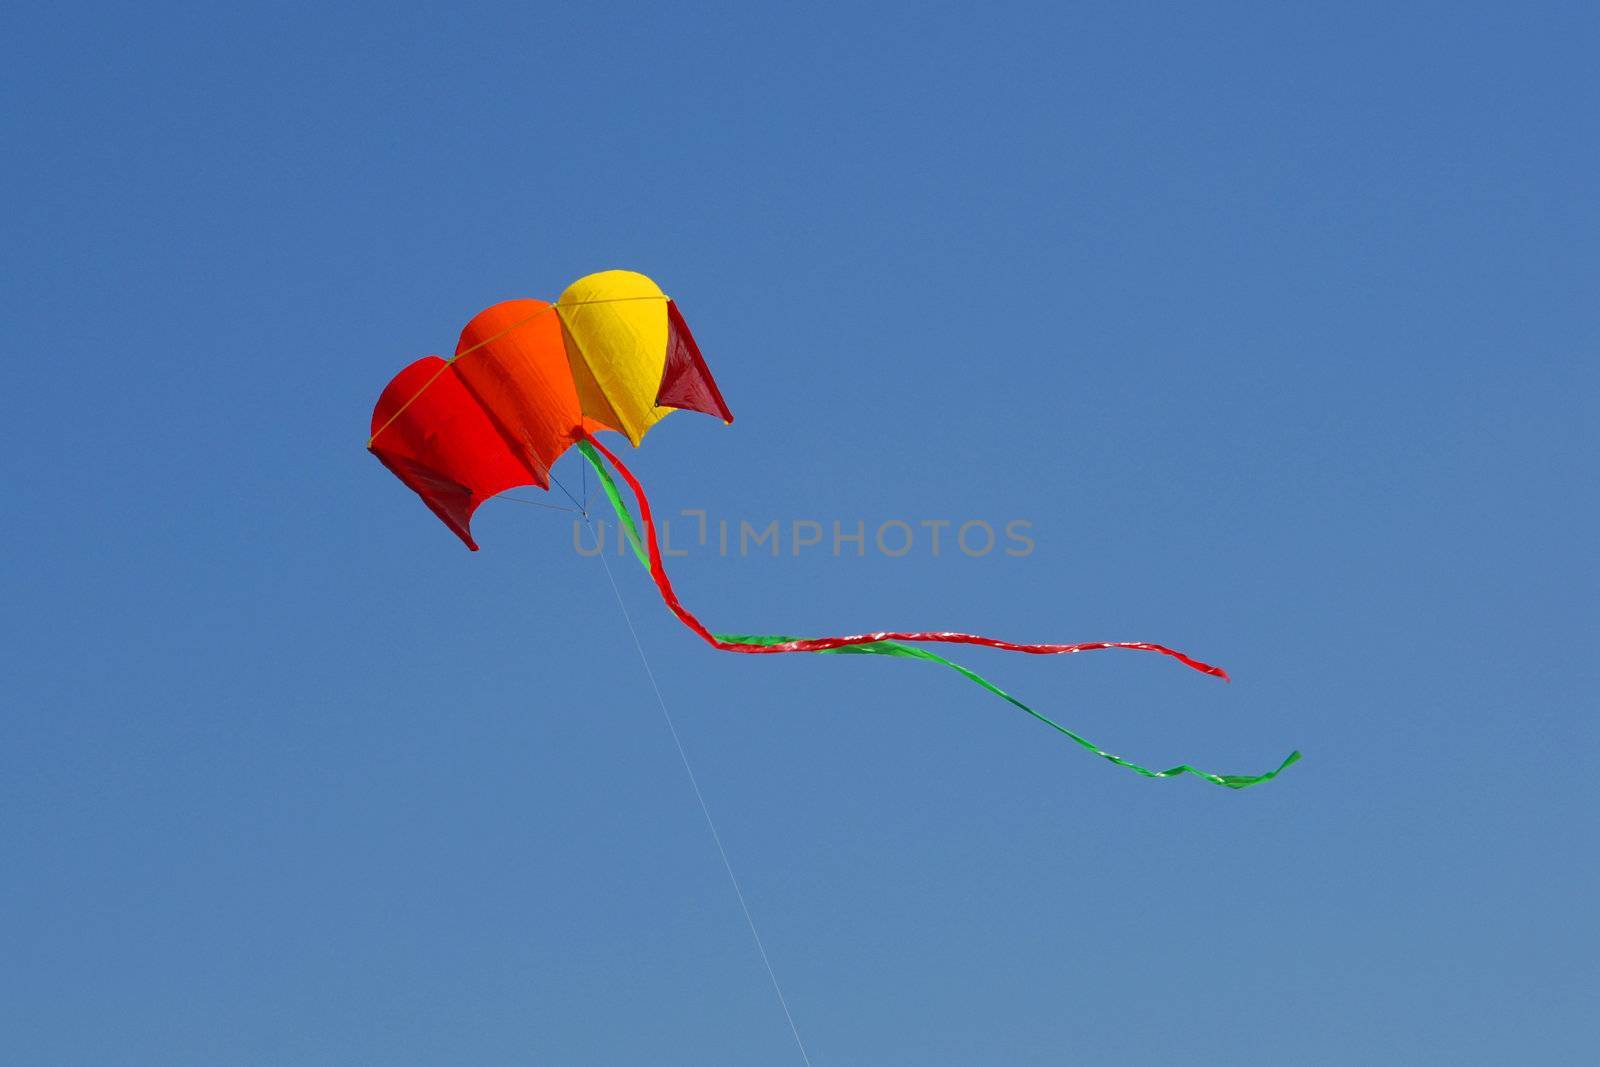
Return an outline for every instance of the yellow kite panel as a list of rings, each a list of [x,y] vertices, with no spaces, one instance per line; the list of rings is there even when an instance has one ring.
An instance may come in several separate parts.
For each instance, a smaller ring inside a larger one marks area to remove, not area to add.
[[[624,433],[636,447],[651,426],[674,409],[654,403],[662,380],[668,345],[667,297],[649,277],[631,271],[613,270],[587,276],[572,284],[560,297],[557,306],[565,336],[571,368],[584,414]]]

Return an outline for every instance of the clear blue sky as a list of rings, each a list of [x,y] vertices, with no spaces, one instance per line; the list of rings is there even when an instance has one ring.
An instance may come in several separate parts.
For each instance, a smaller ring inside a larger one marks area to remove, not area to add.
[[[883,627],[962,628],[1022,639],[1170,642],[1231,669],[1229,686],[1149,655],[957,656],[1109,748],[1146,762],[1255,773],[1299,746],[1306,759],[1276,782],[1237,794],[1192,779],[1152,783],[1093,759],[1002,703],[926,664],[861,657],[735,657],[708,650],[670,618],[636,566],[614,566],[816,1065],[1577,1062],[1596,1035],[1594,430],[1598,21],[1590,4],[1284,5],[632,6],[31,5],[10,14],[0,49],[5,347],[4,711],[0,711],[0,1060],[21,1065],[795,1064],[798,1060],[598,562],[574,555],[568,516],[501,502],[485,506],[471,555],[362,449],[371,405],[388,377],[499,299],[552,296],[583,272],[621,266],[655,275],[684,307],[738,420],[674,416],[632,458],[659,505],[745,519],[1031,521],[1031,556],[688,556],[673,563],[680,592],[715,628],[814,634]]]

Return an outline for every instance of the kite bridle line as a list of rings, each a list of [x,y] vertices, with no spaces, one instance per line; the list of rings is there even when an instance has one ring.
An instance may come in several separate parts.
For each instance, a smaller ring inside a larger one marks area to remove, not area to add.
[[[663,294],[608,298],[601,298],[551,303],[507,327],[499,332],[460,351],[451,357],[369,437],[365,447],[370,451],[377,438],[394,422],[451,366],[460,359],[505,337],[549,312],[562,309],[592,305],[651,300],[670,302],[671,298]]]

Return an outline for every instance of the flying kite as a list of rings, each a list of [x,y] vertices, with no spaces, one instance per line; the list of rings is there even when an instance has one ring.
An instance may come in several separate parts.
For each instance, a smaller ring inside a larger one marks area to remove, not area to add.
[[[1043,656],[1116,648],[1159,653],[1198,671],[1227,680],[1225,671],[1162,645],[1139,642],[1025,644],[958,632],[876,632],[830,637],[714,633],[682,605],[666,575],[648,498],[636,477],[596,435],[603,430],[622,433],[636,449],[651,427],[676,410],[701,411],[731,424],[733,417],[678,307],[650,278],[630,271],[612,270],[586,276],[571,285],[555,303],[515,299],[488,308],[469,321],[450,360],[428,355],[402,370],[381,393],[373,413],[368,449],[405,484],[472,550],[478,550],[469,523],[481,503],[511,488],[531,485],[548,491],[552,465],[575,446],[594,471],[628,541],[673,614],[699,637],[720,651],[750,654],[813,652],[909,657],[942,665],[1047,724],[1093,754],[1149,778],[1169,778],[1187,773],[1235,790],[1269,780],[1301,757],[1294,751],[1276,769],[1259,775],[1218,775],[1184,764],[1158,772],[1104,750],[968,669],[926,649],[921,644],[969,644]],[[611,473],[613,467],[627,485],[640,513],[636,524]]]

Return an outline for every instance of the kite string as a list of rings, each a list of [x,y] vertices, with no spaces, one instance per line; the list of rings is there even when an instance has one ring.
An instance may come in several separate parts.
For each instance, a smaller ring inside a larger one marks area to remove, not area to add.
[[[600,538],[585,512],[584,517],[615,598],[653,691],[726,873],[735,893],[746,923],[803,1061],[809,1067],[811,1063],[777,976],[766,951],[747,901],[723,843],[710,809],[702,791],[652,668],[604,553]]]

